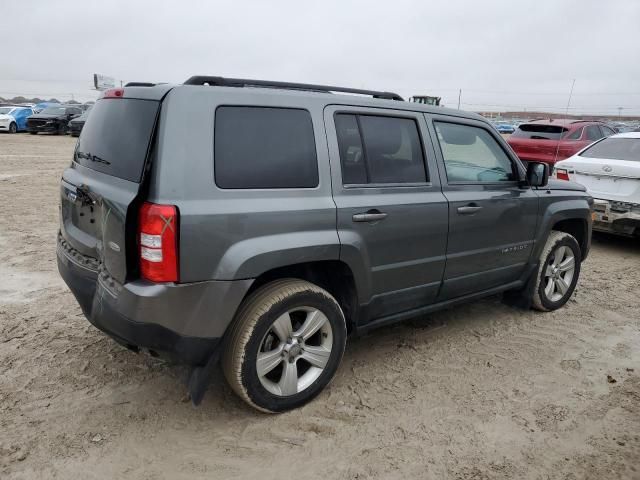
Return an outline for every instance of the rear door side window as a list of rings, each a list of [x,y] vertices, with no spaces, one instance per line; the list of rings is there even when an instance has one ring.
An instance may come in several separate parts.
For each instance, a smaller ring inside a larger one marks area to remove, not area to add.
[[[416,121],[410,118],[339,113],[335,115],[335,120],[342,170],[343,184],[378,184],[423,183],[427,182],[424,155]]]
[[[215,116],[214,139],[214,159],[215,181],[220,188],[235,189],[313,188],[318,186],[319,180],[315,140],[310,112],[304,109],[237,106],[222,106],[217,108]]]

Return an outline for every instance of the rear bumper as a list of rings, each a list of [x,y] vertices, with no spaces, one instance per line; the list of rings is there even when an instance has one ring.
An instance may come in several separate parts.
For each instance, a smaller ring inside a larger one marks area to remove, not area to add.
[[[154,353],[191,365],[202,365],[219,345],[220,341],[238,306],[252,282],[251,280],[220,282],[211,281],[188,284],[154,284],[150,282],[138,281],[118,285],[107,275],[97,270],[95,264],[87,264],[59,240],[57,252],[58,267],[60,274],[76,298],[86,318],[95,326],[128,348],[150,350]]]

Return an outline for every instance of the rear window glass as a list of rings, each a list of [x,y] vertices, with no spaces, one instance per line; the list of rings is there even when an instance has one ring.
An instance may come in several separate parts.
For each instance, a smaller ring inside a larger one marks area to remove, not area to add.
[[[80,136],[74,159],[78,163],[84,166],[116,177],[135,182],[140,182],[146,156],[154,125],[159,103],[155,101],[128,99],[105,99],[97,101],[93,108]]]
[[[521,124],[515,131],[512,136],[517,138],[544,139],[556,140],[561,138],[562,134],[568,131],[568,129],[558,125],[538,124]]]
[[[318,174],[314,133],[310,113],[302,109],[229,106],[217,107],[215,118],[214,155],[215,182],[219,187],[232,189],[267,188],[312,188],[318,186]]]
[[[606,138],[585,150],[579,155],[582,157],[632,161],[636,161],[640,162],[640,138]]]

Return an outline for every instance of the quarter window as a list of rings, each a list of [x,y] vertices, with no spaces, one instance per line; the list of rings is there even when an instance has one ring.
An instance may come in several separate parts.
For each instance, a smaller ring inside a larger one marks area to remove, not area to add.
[[[216,184],[222,188],[236,189],[281,188],[313,188],[319,184],[315,141],[310,112],[300,109],[233,106],[223,106],[216,109],[214,140],[214,164]]]
[[[448,182],[475,183],[513,181],[515,177],[511,160],[490,133],[482,128],[459,124],[440,122],[434,122],[445,165]]]
[[[335,118],[344,184],[383,184],[406,183],[423,183],[427,181],[424,158],[417,125],[414,119],[370,115],[336,114]]]

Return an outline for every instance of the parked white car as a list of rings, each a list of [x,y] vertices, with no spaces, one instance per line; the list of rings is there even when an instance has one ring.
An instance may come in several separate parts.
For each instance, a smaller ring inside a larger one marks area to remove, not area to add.
[[[630,132],[613,135],[595,142],[571,157],[555,164],[554,176],[561,180],[570,180],[584,185],[595,200],[593,229],[597,230],[632,236],[640,236],[640,132]]]

